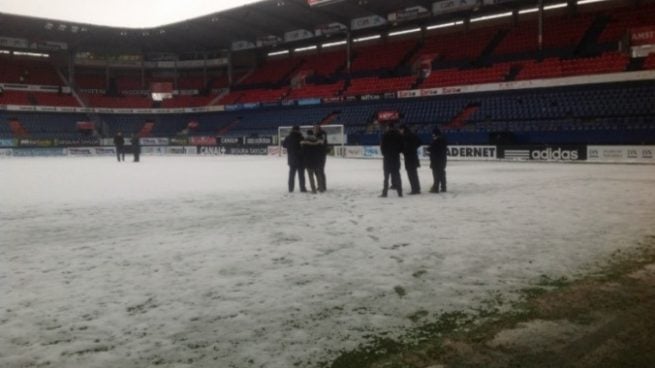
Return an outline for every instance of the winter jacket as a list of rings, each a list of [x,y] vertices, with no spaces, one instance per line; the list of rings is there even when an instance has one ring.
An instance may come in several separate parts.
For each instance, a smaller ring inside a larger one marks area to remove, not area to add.
[[[405,165],[406,168],[416,168],[420,167],[420,163],[417,150],[419,149],[422,143],[419,137],[414,133],[406,129],[403,135],[403,153]]]
[[[301,141],[303,140],[302,134],[298,131],[291,131],[288,136],[284,139],[283,146],[287,151],[288,165],[293,167],[297,167],[302,166],[303,163]]]

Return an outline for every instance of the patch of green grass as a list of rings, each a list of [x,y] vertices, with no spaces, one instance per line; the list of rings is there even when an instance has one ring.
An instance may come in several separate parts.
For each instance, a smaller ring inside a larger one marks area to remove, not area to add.
[[[543,275],[532,286],[518,291],[520,298],[511,304],[498,292],[493,293],[473,313],[455,312],[436,314],[431,320],[429,311],[419,310],[406,317],[417,325],[404,335],[394,339],[378,336],[353,351],[343,352],[334,362],[322,364],[321,368],[424,368],[439,362],[448,363],[448,367],[479,367],[479,363],[472,362],[467,355],[453,352],[444,341],[458,341],[493,360],[496,355],[508,353],[489,350],[486,344],[500,331],[513,328],[520,323],[538,319],[567,319],[576,324],[587,325],[597,322],[595,312],[602,310],[621,310],[637,301],[629,292],[633,281],[627,275],[655,262],[655,236],[650,236],[641,247],[628,251],[616,251],[604,265],[597,266],[600,271],[573,279]],[[570,295],[587,283],[592,288],[600,282],[619,283],[622,288],[627,288],[628,292],[624,295],[594,289],[579,305],[568,306],[565,302],[553,305],[554,310],[545,311],[539,307],[539,303],[559,295]],[[506,356],[505,366],[518,367],[543,367],[540,363],[548,361],[545,351],[533,355],[516,355]],[[395,286],[394,291],[401,298],[408,294],[404,287]],[[413,277],[420,278],[425,271],[414,272]],[[622,362],[630,362],[629,356],[619,357]],[[497,364],[488,366],[501,367]]]

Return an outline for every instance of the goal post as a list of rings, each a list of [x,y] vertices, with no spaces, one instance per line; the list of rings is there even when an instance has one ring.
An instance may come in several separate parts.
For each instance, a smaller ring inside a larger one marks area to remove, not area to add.
[[[335,148],[331,151],[333,156],[343,156],[345,151],[345,146],[347,138],[345,134],[345,126],[341,124],[332,124],[330,125],[320,125],[321,129],[326,132],[328,145]],[[280,126],[278,129],[278,142],[280,155],[282,155],[282,144],[285,138],[289,134],[293,127],[291,126]],[[301,132],[305,138],[307,135],[307,131],[313,129],[314,125],[303,125],[299,127]]]

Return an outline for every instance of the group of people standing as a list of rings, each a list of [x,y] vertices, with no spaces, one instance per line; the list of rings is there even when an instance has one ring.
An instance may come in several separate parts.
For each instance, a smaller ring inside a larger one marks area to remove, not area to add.
[[[324,192],[326,188],[325,166],[328,148],[327,135],[317,124],[303,136],[299,126],[294,126],[281,145],[286,148],[289,168],[288,187],[289,192],[293,192],[295,188],[295,178],[297,174],[301,192],[307,192],[304,174],[307,170],[312,193]],[[387,197],[389,189],[397,191],[399,197],[403,197],[402,181],[400,173],[401,166],[400,155],[403,155],[411,190],[408,194],[415,195],[421,193],[418,171],[420,160],[418,156],[418,150],[422,145],[420,138],[407,125],[402,125],[397,129],[390,123],[385,126],[385,131],[381,139],[380,148],[383,158],[383,170],[384,174],[383,189],[381,197]],[[430,193],[446,192],[447,141],[438,128],[432,131],[432,142],[427,148],[430,155],[430,165],[433,177],[433,183]]]
[[[402,182],[400,174],[400,154],[403,154],[406,169],[411,189],[409,194],[414,195],[421,193],[420,183],[418,173],[420,162],[418,155],[418,150],[422,144],[420,139],[407,125],[402,125],[397,130],[392,123],[387,123],[381,141],[380,148],[383,158],[383,167],[384,175],[383,190],[380,197],[387,197],[389,189],[396,190],[399,197],[403,196]],[[432,142],[427,148],[430,155],[430,165],[433,176],[433,184],[429,192],[433,193],[446,192],[446,174],[445,170],[447,161],[447,142],[437,127],[432,131]],[[388,184],[391,179],[391,186]]]
[[[125,161],[125,139],[122,132],[119,131],[114,138],[114,143],[116,151],[117,157],[118,162]],[[133,155],[134,155],[134,162],[139,162],[140,160],[141,147],[139,138],[136,134],[131,139],[130,143],[131,143]]]
[[[289,169],[288,188],[289,192],[293,192],[295,188],[295,177],[298,176],[299,187],[301,192],[307,192],[305,180],[305,169],[309,178],[310,186],[312,193],[322,192],[326,192],[326,181],[325,168],[328,149],[327,133],[321,129],[319,125],[315,125],[312,129],[307,131],[304,137],[299,126],[293,126],[291,131],[287,137],[283,141],[283,147],[287,149],[287,154]]]

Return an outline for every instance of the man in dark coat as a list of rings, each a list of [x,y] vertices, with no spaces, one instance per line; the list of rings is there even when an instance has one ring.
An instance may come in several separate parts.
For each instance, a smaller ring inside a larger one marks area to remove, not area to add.
[[[304,172],[301,143],[303,139],[299,126],[293,126],[292,130],[284,140],[283,147],[287,149],[287,153],[289,169],[288,188],[290,193],[294,191],[295,177],[296,173],[298,173],[298,177],[300,189],[301,192],[306,192]]]
[[[131,142],[134,158],[134,162],[139,162],[140,160],[141,147],[139,138],[136,134],[131,138]]]
[[[122,132],[119,131],[114,138],[114,144],[116,149],[117,159],[119,162],[125,160],[125,150],[124,148],[125,144],[125,140],[123,136]]]
[[[317,193],[317,183],[318,185],[319,192],[323,186],[322,178],[318,173],[320,169],[322,152],[324,152],[324,148],[322,143],[315,138],[313,130],[308,130],[306,137],[301,143],[302,145],[302,150],[303,164],[308,176],[312,193]]]
[[[430,191],[432,193],[447,192],[446,179],[447,149],[447,141],[438,128],[433,129],[433,140],[428,148],[430,155],[430,166],[432,171],[434,183]]]
[[[405,165],[411,188],[410,194],[420,194],[420,183],[418,173],[418,168],[420,167],[420,163],[417,150],[419,149],[422,143],[419,137],[406,125],[401,125],[400,130],[403,136],[403,153]]]
[[[380,197],[386,197],[389,189],[389,178],[391,178],[392,186],[397,192],[399,197],[402,197],[402,184],[400,174],[400,155],[403,150],[403,138],[400,132],[396,129],[394,127],[392,123],[387,123],[386,130],[382,137],[380,147],[383,158],[384,181],[383,186],[383,191]]]
[[[326,191],[326,177],[325,170],[327,155],[329,149],[327,137],[327,134],[318,124],[313,127],[314,131],[314,135],[316,139],[320,144],[320,150],[318,150],[320,155],[319,158],[319,165],[316,173],[318,180],[319,185],[318,188],[319,192],[323,192]]]

